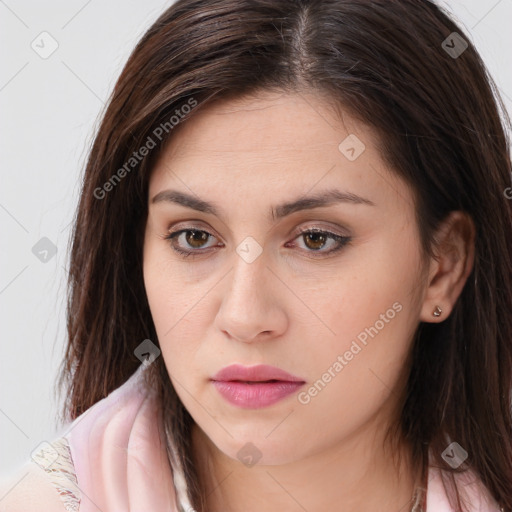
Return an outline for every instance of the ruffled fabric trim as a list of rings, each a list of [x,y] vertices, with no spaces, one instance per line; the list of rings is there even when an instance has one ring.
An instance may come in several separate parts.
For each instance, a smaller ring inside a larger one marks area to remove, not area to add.
[[[50,443],[44,443],[40,450],[32,454],[32,460],[40,466],[47,474],[51,482],[56,488],[59,495],[63,502],[66,511],[73,512],[78,512],[80,507],[81,495],[78,485],[77,479],[69,445],[66,437],[61,437],[54,440]]]

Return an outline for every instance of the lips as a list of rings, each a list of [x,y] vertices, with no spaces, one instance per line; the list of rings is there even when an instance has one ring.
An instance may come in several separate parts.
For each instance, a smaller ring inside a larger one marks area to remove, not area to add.
[[[305,381],[299,377],[293,375],[277,367],[266,365],[245,366],[237,364],[233,364],[222,369],[213,376],[211,380],[228,382],[231,381],[236,381],[244,383],[281,382],[287,382],[304,383]]]
[[[305,381],[279,368],[267,365],[259,365],[247,367],[242,365],[235,364],[224,368],[215,374],[211,381],[214,386],[223,398],[233,405],[245,409],[257,409],[270,406],[284,399],[294,393],[304,385]]]

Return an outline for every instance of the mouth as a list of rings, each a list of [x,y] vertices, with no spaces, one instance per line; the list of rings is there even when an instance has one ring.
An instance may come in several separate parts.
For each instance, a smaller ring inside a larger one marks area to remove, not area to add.
[[[262,364],[251,366],[246,366],[238,364],[233,364],[219,370],[210,380],[222,397],[232,405],[246,409],[257,409],[270,406],[286,398],[294,393],[305,384],[304,380],[278,367]]]

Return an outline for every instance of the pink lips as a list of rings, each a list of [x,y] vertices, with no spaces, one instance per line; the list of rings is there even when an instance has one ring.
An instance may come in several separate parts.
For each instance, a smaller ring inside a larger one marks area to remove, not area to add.
[[[299,389],[305,381],[278,368],[267,365],[259,365],[248,367],[236,364],[222,369],[211,379],[216,388],[224,398],[232,404],[244,408],[261,408],[274,404]]]

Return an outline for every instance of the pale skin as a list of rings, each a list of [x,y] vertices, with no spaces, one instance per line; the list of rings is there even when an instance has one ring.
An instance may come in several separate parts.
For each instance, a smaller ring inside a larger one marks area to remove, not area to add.
[[[312,94],[263,93],[242,99],[223,101],[203,109],[180,125],[154,168],[149,185],[149,206],[144,245],[144,282],[164,361],[177,393],[196,423],[193,435],[194,456],[210,512],[349,512],[403,512],[409,510],[414,487],[422,484],[419,469],[411,464],[410,447],[402,444],[403,467],[396,468],[382,439],[404,383],[399,380],[419,322],[440,322],[448,317],[473,266],[474,226],[462,212],[452,213],[439,230],[440,249],[438,259],[422,259],[412,190],[386,166],[376,148],[376,133],[344,112],[342,124],[322,97]],[[299,403],[296,393],[264,409],[241,409],[225,401],[209,380],[218,370],[232,363],[251,365],[262,363],[277,366],[305,380],[304,392],[318,380],[364,329],[374,325],[395,302],[403,307],[325,387],[306,404]],[[355,194],[374,204],[345,201],[293,213],[273,220],[269,213],[274,205],[334,189]],[[151,202],[158,193],[171,189],[217,205],[217,216],[167,201]],[[351,133],[365,144],[365,150],[351,162],[337,147]],[[352,238],[338,252],[326,253],[341,245],[329,237],[323,241],[299,232],[314,228]],[[249,264],[235,250],[249,236],[263,249],[256,259]],[[241,462],[236,453],[249,442],[257,447],[262,457],[250,468]],[[181,229],[205,231],[212,236],[183,233],[172,240],[179,248],[201,254],[187,258],[175,252],[165,236]],[[439,319],[431,314],[437,304],[443,311]]]

